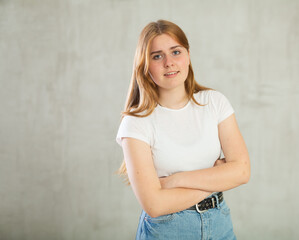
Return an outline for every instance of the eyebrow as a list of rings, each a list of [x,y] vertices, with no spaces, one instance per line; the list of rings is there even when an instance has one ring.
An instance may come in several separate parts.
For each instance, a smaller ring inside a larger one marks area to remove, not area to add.
[[[150,55],[157,53],[161,53],[162,51],[163,50],[160,50],[152,52],[151,53]],[[184,47],[180,45],[177,45],[172,47],[171,46],[170,50],[178,47]]]

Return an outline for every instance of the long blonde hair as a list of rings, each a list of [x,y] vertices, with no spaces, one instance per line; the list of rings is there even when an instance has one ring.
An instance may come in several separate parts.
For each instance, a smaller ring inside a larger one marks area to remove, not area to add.
[[[150,50],[153,39],[158,35],[167,34],[175,40],[189,51],[189,43],[187,37],[180,27],[173,23],[165,20],[159,20],[156,22],[152,22],[145,26],[140,35],[135,54],[133,67],[133,71],[124,109],[121,113],[121,120],[127,115],[139,117],[145,117],[150,115],[154,110],[158,103],[159,94],[157,86],[150,76],[149,71],[149,64]],[[192,65],[190,60],[188,76],[184,84],[189,100],[192,99],[195,104],[203,106],[195,100],[193,94],[201,91],[211,89],[200,85],[195,80]],[[117,172],[119,175],[124,177],[125,182],[129,185],[129,181],[125,162],[124,159],[121,165]],[[144,114],[138,114],[144,111]]]

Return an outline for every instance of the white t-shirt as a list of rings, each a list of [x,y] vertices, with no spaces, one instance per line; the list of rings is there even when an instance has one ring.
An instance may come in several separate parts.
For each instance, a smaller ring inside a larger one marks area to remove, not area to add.
[[[121,146],[121,137],[129,137],[138,139],[147,143],[151,148],[154,164],[158,177],[168,176],[181,171],[190,171],[212,167],[221,154],[221,147],[218,134],[218,124],[234,113],[232,106],[224,95],[217,91],[211,90],[205,90],[194,94],[195,99],[201,104],[207,104],[203,106],[196,105],[191,99],[182,109],[171,109],[158,105],[150,116],[144,117],[125,116],[121,122],[116,139],[117,143]]]

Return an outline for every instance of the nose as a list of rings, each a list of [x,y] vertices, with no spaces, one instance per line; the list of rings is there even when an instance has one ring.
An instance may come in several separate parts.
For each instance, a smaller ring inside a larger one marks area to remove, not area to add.
[[[165,55],[164,61],[164,65],[166,68],[170,68],[169,67],[174,65],[173,60],[171,57],[172,56]]]

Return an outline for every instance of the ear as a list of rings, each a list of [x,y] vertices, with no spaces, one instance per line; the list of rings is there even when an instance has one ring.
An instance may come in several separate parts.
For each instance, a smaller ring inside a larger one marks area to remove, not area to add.
[[[191,61],[190,56],[190,51],[188,49],[188,58],[189,62],[188,64],[189,66]]]

